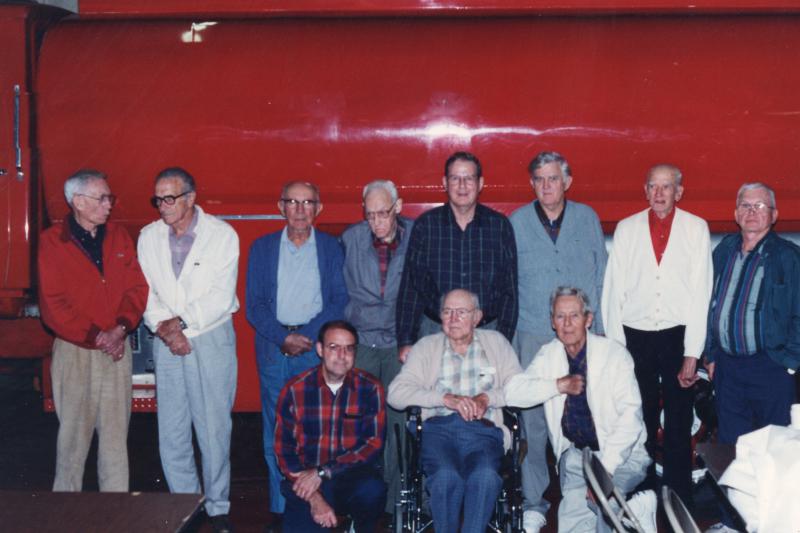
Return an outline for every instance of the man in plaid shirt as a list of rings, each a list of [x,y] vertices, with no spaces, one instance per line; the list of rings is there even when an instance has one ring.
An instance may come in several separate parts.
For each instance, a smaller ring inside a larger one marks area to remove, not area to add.
[[[283,388],[278,399],[275,434],[275,451],[280,469],[286,478],[280,486],[286,501],[284,531],[323,531],[337,525],[337,515],[352,516],[356,532],[373,532],[384,508],[386,488],[377,466],[383,444],[385,425],[384,391],[380,382],[370,374],[354,367],[358,333],[352,325],[344,321],[332,321],[323,325],[319,332],[316,350],[322,360],[321,364],[294,377]]]
[[[422,407],[423,431],[421,458],[426,477],[435,531],[440,532],[458,531],[463,506],[462,532],[484,532],[502,484],[498,471],[504,451],[510,445],[510,434],[502,423],[503,387],[513,375],[521,372],[517,356],[507,339],[497,331],[475,329],[483,317],[476,294],[457,288],[446,295],[440,309],[443,332],[425,337],[414,345],[402,370],[389,386],[388,401],[393,408],[402,409],[414,405]]]
[[[506,216],[477,202],[484,185],[481,162],[474,154],[467,152],[456,152],[445,161],[443,183],[449,202],[428,211],[416,219],[410,235],[397,303],[396,330],[399,360],[404,362],[411,347],[420,337],[439,332],[442,324],[438,307],[442,296],[451,290],[464,288],[478,295],[483,313],[478,327],[500,331],[510,342],[513,337],[518,319],[517,252],[513,229]]]

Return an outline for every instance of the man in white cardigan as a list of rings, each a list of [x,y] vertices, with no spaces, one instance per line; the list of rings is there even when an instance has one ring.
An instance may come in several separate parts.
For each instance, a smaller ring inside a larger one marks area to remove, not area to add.
[[[215,532],[233,531],[227,516],[229,512],[231,412],[236,391],[237,373],[236,341],[231,316],[240,307],[236,295],[239,249],[238,236],[230,225],[206,213],[195,203],[196,195],[194,178],[182,168],[174,167],[163,170],[156,178],[152,203],[162,218],[142,229],[138,244],[139,260],[150,288],[144,319],[146,324],[157,336],[154,345],[158,407],[159,447],[163,470],[171,493],[205,493],[205,508]],[[192,424],[202,453],[203,483],[202,490],[196,469],[192,441]]]
[[[508,405],[526,408],[543,403],[550,441],[557,461],[562,495],[558,510],[558,532],[572,533],[610,531],[608,524],[602,519],[599,508],[592,503],[582,471],[582,448],[589,447],[594,451],[608,472],[612,474],[614,483],[623,493],[629,493],[644,480],[650,459],[645,448],[646,432],[642,418],[641,400],[633,369],[633,362],[625,347],[614,341],[588,332],[594,317],[584,290],[573,287],[558,287],[550,297],[551,323],[558,337],[542,347],[524,373],[512,377],[505,388],[505,400]],[[654,492],[647,491],[634,496],[629,503],[646,531],[655,533],[656,496]]]
[[[659,425],[659,390],[662,390],[664,415],[663,482],[674,489],[688,506],[693,506],[691,486],[691,428],[693,416],[691,387],[697,379],[696,366],[705,344],[708,305],[711,293],[713,275],[709,231],[706,221],[676,207],[683,194],[682,172],[674,165],[660,164],[650,169],[644,188],[650,207],[619,222],[615,232],[603,287],[602,313],[606,336],[625,345],[633,357],[636,375],[641,394],[645,425],[648,431],[647,450],[655,458],[656,436]],[[650,468],[647,487],[655,488],[655,470]]]

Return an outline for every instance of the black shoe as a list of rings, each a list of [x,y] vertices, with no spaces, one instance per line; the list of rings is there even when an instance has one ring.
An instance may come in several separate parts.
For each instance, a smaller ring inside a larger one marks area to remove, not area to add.
[[[283,513],[271,513],[273,518],[271,522],[264,526],[263,533],[282,533]]]
[[[229,517],[226,513],[222,515],[210,516],[210,520],[212,528],[215,533],[233,533],[234,529],[229,521]]]

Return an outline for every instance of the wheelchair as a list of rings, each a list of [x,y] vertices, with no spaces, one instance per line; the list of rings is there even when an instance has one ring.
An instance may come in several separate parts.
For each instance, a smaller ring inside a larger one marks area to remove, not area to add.
[[[393,428],[398,444],[398,458],[400,466],[401,489],[395,505],[394,528],[395,533],[418,533],[433,530],[433,521],[427,509],[427,503],[424,494],[424,474],[422,470],[420,454],[423,435],[422,426],[421,407],[409,407],[407,413],[409,434],[405,440],[405,447],[401,446],[400,429],[397,425]],[[526,443],[521,438],[521,416],[518,409],[503,407],[504,424],[511,431],[511,447],[501,460],[500,475],[503,480],[502,489],[496,502],[493,515],[487,526],[488,530],[498,533],[524,533],[522,526],[523,521],[521,474],[520,466],[526,449]]]

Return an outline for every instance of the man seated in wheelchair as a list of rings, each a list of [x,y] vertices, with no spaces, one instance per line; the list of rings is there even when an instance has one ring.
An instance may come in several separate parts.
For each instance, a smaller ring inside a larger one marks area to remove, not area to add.
[[[634,373],[633,361],[625,347],[615,341],[587,332],[594,318],[587,295],[579,288],[558,287],[552,294],[550,300],[552,326],[557,338],[542,347],[524,373],[514,376],[505,388],[505,400],[508,405],[525,408],[543,403],[550,441],[557,460],[562,496],[558,511],[558,532],[610,531],[585,481],[582,465],[582,448],[590,447],[613,478],[614,485],[625,495],[645,479],[647,468],[651,461],[645,449],[647,433],[643,422],[640,393]],[[656,497],[652,490],[636,494],[628,503],[644,530],[655,532]]]
[[[337,526],[337,515],[350,515],[357,533],[374,531],[385,506],[386,488],[377,467],[382,450],[385,425],[384,391],[378,379],[354,366],[358,336],[354,327],[346,321],[331,321],[321,327],[316,345],[321,364],[304,372],[289,380],[280,393],[277,406],[275,436],[275,452],[280,469],[285,478],[281,485],[281,493],[287,498],[283,530],[290,532],[314,532]]]
[[[510,446],[510,434],[503,424],[502,409],[504,405],[503,387],[513,375],[522,372],[516,354],[504,336],[496,331],[476,329],[482,318],[478,297],[469,291],[457,289],[446,294],[442,300],[441,310],[442,332],[424,337],[414,345],[400,373],[390,384],[387,400],[392,407],[402,410],[410,406],[422,407],[423,429],[420,457],[425,474],[435,532],[440,533],[457,532],[463,508],[463,532],[484,532],[503,482],[498,472],[504,450]]]

